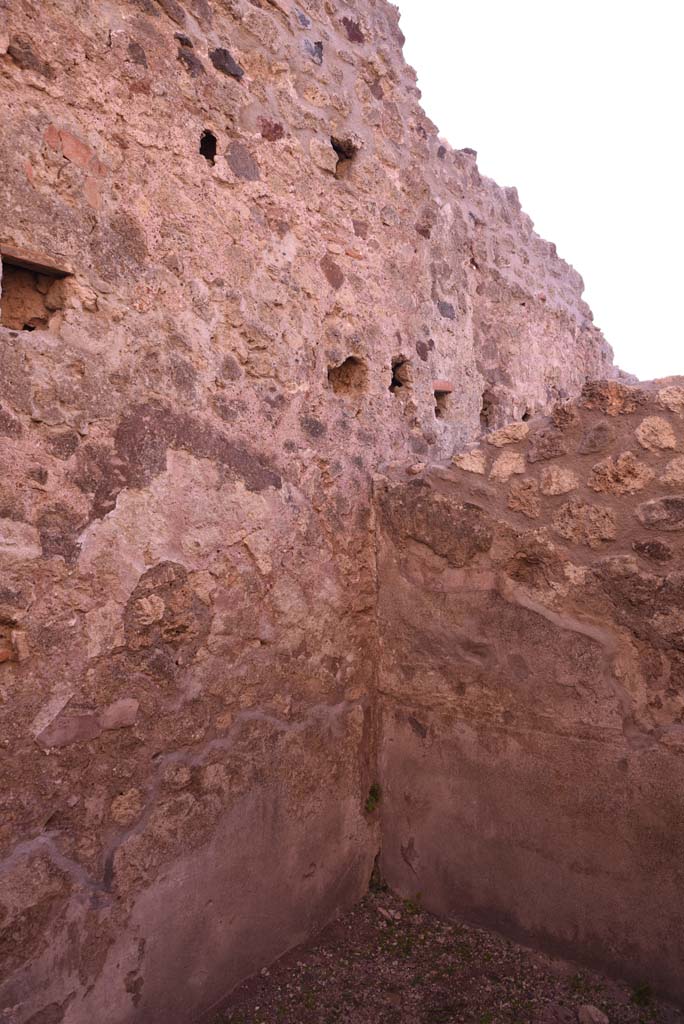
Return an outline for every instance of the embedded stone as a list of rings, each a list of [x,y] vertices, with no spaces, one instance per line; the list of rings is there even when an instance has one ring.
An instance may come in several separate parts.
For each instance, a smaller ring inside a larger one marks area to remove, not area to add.
[[[591,505],[575,498],[561,507],[553,517],[553,525],[557,532],[566,539],[575,543],[584,544],[593,549],[599,548],[603,544],[615,540],[617,533],[615,512],[611,509]]]
[[[668,463],[661,477],[661,482],[666,485],[671,486],[684,486],[684,456],[677,456]]]
[[[311,416],[303,416],[300,421],[301,426],[306,435],[312,439],[318,439],[326,436],[327,430],[326,426],[322,421],[315,417]]]
[[[510,444],[518,443],[526,438],[529,433],[529,426],[523,422],[512,423],[502,427],[487,435],[486,440],[488,444],[498,448]]]
[[[138,625],[142,627],[146,627],[162,620],[166,609],[165,601],[158,594],[152,594],[143,597],[136,602],[134,609],[134,614]]]
[[[606,1014],[593,1005],[584,1005],[579,1008],[578,1013],[578,1024],[609,1024],[609,1019]]]
[[[99,717],[96,713],[75,714],[63,713],[57,716],[43,731],[36,736],[36,743],[45,748],[59,748],[73,744],[87,742],[97,738],[101,733],[102,729]]]
[[[143,798],[139,789],[133,787],[115,798],[112,802],[110,808],[110,814],[113,821],[117,824],[123,827],[127,827],[131,825],[139,818],[143,808]]]
[[[224,48],[217,48],[209,51],[208,55],[214,67],[219,71],[226,75],[234,78],[239,81],[244,75],[244,70],[234,59],[228,50]]]
[[[107,707],[100,715],[100,723],[103,730],[112,730],[129,727],[135,724],[139,708],[139,701],[133,698],[122,698]]]
[[[25,631],[13,629],[10,635],[10,639],[14,656],[17,661],[21,662],[26,660],[29,656],[29,644],[28,637]]]
[[[666,543],[656,540],[650,540],[648,541],[637,541],[633,542],[632,547],[635,552],[641,556],[657,562],[664,562],[672,560],[674,553],[671,547]]]
[[[650,620],[650,624],[657,635],[671,648],[678,650],[684,650],[684,609],[676,607],[666,607],[657,611]]]
[[[226,159],[230,168],[238,178],[249,181],[255,181],[260,179],[260,172],[258,164],[246,146],[239,142],[233,140],[226,150]]]
[[[580,403],[585,408],[602,412],[607,415],[614,416],[633,413],[646,403],[648,396],[643,390],[615,381],[595,381],[586,384],[583,388]]]
[[[567,447],[561,432],[554,429],[547,429],[539,431],[532,436],[527,454],[527,459],[531,463],[557,458],[567,453]]]
[[[147,56],[145,51],[141,44],[134,40],[130,40],[128,44],[127,51],[129,59],[134,63],[142,67],[147,68],[148,66]]]
[[[197,78],[206,73],[203,63],[190,47],[180,46],[177,55],[177,59],[186,69],[193,78]]]
[[[222,731],[230,729],[234,721],[234,714],[230,711],[221,712],[216,718],[215,721],[216,728]]]
[[[193,775],[192,770],[188,765],[171,763],[166,765],[163,771],[163,778],[165,785],[174,790],[179,791],[188,786],[192,781]]]
[[[556,405],[552,411],[551,415],[551,419],[555,427],[559,430],[567,430],[573,427],[579,423],[581,418],[574,402],[567,401]]]
[[[538,492],[538,485],[536,480],[530,478],[514,482],[510,488],[507,507],[513,511],[519,512],[529,518],[535,519],[539,517],[541,510],[541,503]]]
[[[70,132],[65,130],[59,132],[63,156],[71,162],[82,169],[88,168],[95,155],[93,149],[85,142],[77,136]]]
[[[576,489],[579,482],[575,473],[568,469],[554,465],[545,467],[541,470],[540,487],[541,493],[546,496],[553,496],[568,493]]]
[[[534,1019],[534,1024],[577,1024],[575,1012],[569,1007],[558,1004],[549,1004],[539,1011]]]
[[[346,16],[342,18],[342,24],[344,25],[349,41],[356,43],[365,43],[365,37],[359,23]]]
[[[21,69],[35,72],[48,79],[53,79],[55,74],[50,64],[37,54],[30,39],[26,35],[18,34],[11,37],[6,52],[17,66]]]
[[[672,385],[659,390],[657,397],[659,404],[664,408],[679,415],[684,415],[684,386],[678,385]]]
[[[303,41],[304,50],[314,63],[320,66],[323,64],[323,59],[324,49],[323,42],[319,40],[314,41],[307,38]]]
[[[278,141],[284,137],[285,133],[283,125],[279,122],[266,118],[260,117],[258,122],[261,135],[266,141],[273,142]]]
[[[0,519],[0,559],[7,562],[12,561],[20,561],[37,559],[43,554],[38,530],[29,524],[13,519]]]
[[[581,439],[578,449],[579,454],[594,454],[599,453],[611,447],[615,443],[616,435],[614,428],[608,423],[602,421],[597,424],[585,432]]]
[[[512,475],[517,474],[521,475],[525,473],[526,465],[523,455],[517,452],[506,451],[500,454],[495,461],[490,472],[490,479],[501,482],[505,482],[509,480]]]
[[[636,431],[636,437],[642,447],[648,450],[663,450],[676,448],[676,437],[671,426],[664,418],[653,416],[643,420]]]
[[[15,418],[11,413],[0,406],[0,436],[15,438],[21,437],[22,433],[22,427],[20,421]]]
[[[157,0],[157,2],[173,21],[180,25],[185,25],[186,17],[185,11],[181,4],[176,1],[178,0]]]
[[[642,525],[649,529],[657,529],[667,531],[675,531],[684,529],[684,495],[677,495],[657,498],[642,504],[636,509],[636,515]]]
[[[332,258],[329,254],[321,258],[320,266],[326,278],[333,289],[338,290],[343,285],[345,278],[343,273],[340,267]]]
[[[338,155],[332,146],[329,138],[322,138],[315,136],[309,142],[309,152],[316,166],[325,171],[333,175],[337,172]]]
[[[486,471],[486,458],[485,453],[478,449],[453,456],[452,463],[465,472],[483,475]]]
[[[608,458],[594,465],[587,485],[596,492],[612,494],[630,494],[643,489],[654,479],[655,473],[651,468],[640,462],[631,451],[627,451],[615,458]]]

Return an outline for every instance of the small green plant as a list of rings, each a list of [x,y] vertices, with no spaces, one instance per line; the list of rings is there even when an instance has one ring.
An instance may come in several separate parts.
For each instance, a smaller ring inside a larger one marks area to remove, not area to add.
[[[382,876],[379,864],[379,854],[376,858],[370,880],[369,887],[370,891],[376,893],[383,893],[388,891],[388,886]]]
[[[307,989],[303,996],[303,1003],[306,1008],[310,1010],[314,1009],[316,1002],[315,994],[312,989]]]
[[[632,993],[631,1000],[635,1005],[642,1006],[647,1006],[650,1004],[653,995],[651,987],[648,983],[642,983],[634,988]]]
[[[370,814],[376,810],[381,800],[381,789],[378,783],[373,783],[370,788],[368,796],[365,802],[365,811]]]
[[[588,995],[590,990],[590,986],[586,977],[581,972],[574,975],[570,980],[569,986],[572,992],[577,996],[584,995]]]
[[[421,912],[421,908],[420,904],[421,898],[421,893],[417,893],[414,899],[408,898],[404,900],[404,908],[407,914],[414,916]]]

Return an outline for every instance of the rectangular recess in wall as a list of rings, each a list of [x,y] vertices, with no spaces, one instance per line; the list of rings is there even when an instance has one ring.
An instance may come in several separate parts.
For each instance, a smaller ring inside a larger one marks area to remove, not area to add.
[[[48,328],[51,316],[62,308],[63,289],[54,287],[56,282],[71,275],[72,269],[47,257],[0,243],[0,325],[10,329],[24,331]]]

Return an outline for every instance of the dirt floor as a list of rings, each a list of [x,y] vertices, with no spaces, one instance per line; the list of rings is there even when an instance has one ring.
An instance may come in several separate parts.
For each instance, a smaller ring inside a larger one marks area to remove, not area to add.
[[[423,911],[415,902],[402,900],[377,887],[349,914],[327,928],[313,943],[293,951],[236,990],[222,1011],[211,1017],[211,1024],[458,1024],[606,1024],[662,1024],[684,1024],[684,1013],[653,998],[646,979],[637,989],[612,981],[567,962],[545,956],[489,932],[439,919]]]

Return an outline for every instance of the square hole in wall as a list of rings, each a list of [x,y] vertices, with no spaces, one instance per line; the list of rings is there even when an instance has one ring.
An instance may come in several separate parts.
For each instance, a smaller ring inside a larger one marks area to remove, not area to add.
[[[391,360],[391,379],[389,387],[390,392],[394,395],[410,390],[412,385],[412,369],[410,360],[402,355],[398,355]]]
[[[338,365],[333,365],[328,368],[328,380],[335,393],[350,396],[361,393],[366,388],[368,372],[366,362],[356,356],[350,356]]]
[[[339,179],[348,177],[354,160],[358,151],[357,147],[351,139],[343,139],[331,137],[331,145],[337,157],[337,161],[335,173],[335,177]]]
[[[434,412],[437,419],[444,419],[448,418],[451,408],[451,398],[454,387],[451,381],[445,380],[436,380],[433,384],[433,390],[435,402]]]
[[[64,280],[70,272],[47,261],[43,262],[22,256],[13,251],[0,250],[0,324],[4,327],[20,331],[47,329],[53,316],[63,308],[65,295]]]
[[[435,392],[435,409],[434,409],[436,418],[440,419],[444,419],[448,417],[451,402],[450,395],[444,392]]]

